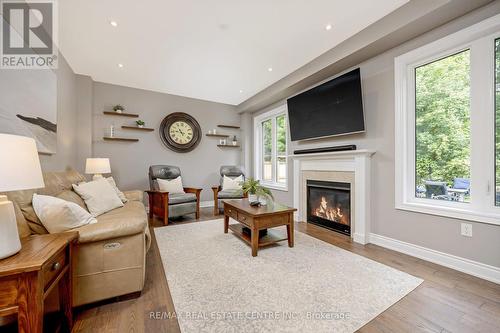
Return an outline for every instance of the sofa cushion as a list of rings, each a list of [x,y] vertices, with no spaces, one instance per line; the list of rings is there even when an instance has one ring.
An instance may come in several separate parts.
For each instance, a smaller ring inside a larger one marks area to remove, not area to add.
[[[196,200],[196,195],[192,193],[184,193],[182,194],[178,193],[170,194],[169,192],[169,205],[172,204],[178,204],[191,202],[195,202]]]
[[[87,183],[73,184],[73,188],[82,198],[91,214],[96,217],[112,210],[123,206],[122,202],[114,189],[106,179],[102,178]]]
[[[127,202],[128,200],[123,192],[119,190],[113,177],[107,177],[106,179],[115,191],[118,196],[123,203]]]
[[[98,223],[84,226],[76,229],[79,233],[79,243],[84,243],[97,241],[141,233],[146,232],[148,225],[148,220],[145,208],[142,202],[136,201],[128,201],[124,206],[105,213],[97,217]]]
[[[243,191],[241,190],[223,190],[218,192],[218,198],[221,199],[244,198],[243,197]]]
[[[88,211],[88,210],[82,198],[75,192],[71,190],[66,190],[57,195],[56,197],[76,204]]]
[[[32,198],[34,193],[45,195],[54,196],[56,197],[65,191],[72,189],[72,184],[84,181],[86,180],[84,176],[72,169],[62,172],[47,172],[43,174],[45,187],[41,189],[31,190],[13,191],[7,193],[9,200],[16,202],[32,232],[38,234],[44,234],[48,231],[45,229],[36,215],[32,207]]]
[[[92,223],[97,223],[97,220],[86,210],[75,203],[54,197],[34,194],[33,199],[33,207],[37,215],[42,222],[45,228],[51,233],[55,233],[62,232],[77,228]]]

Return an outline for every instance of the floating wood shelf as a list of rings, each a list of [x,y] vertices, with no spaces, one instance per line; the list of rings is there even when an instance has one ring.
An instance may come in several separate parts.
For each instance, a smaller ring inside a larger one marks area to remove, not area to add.
[[[221,134],[206,134],[206,136],[212,137],[227,138],[229,137],[229,135]]]
[[[238,129],[240,129],[240,126],[230,125],[217,125],[218,127],[223,128]]]
[[[216,146],[221,147],[226,147],[237,148],[241,147],[238,145],[227,145],[229,144],[223,145],[219,144]]]
[[[112,111],[104,111],[103,114],[107,115],[120,116],[127,117],[131,117],[138,118],[139,116],[138,114],[124,113],[125,112],[119,113]]]
[[[147,131],[149,132],[154,131],[154,128],[146,128],[144,127],[142,128],[134,126],[120,126],[124,129],[136,130],[141,131]]]
[[[103,137],[104,140],[111,141],[118,141],[131,142],[135,142],[139,141],[139,139],[129,138],[111,137]]]

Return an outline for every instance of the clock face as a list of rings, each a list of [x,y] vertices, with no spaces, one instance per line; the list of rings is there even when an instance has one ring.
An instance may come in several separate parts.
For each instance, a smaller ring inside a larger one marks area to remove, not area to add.
[[[169,135],[174,142],[178,144],[183,145],[190,143],[193,139],[193,129],[189,124],[184,121],[177,121],[173,123],[172,124],[169,129]]]
[[[165,117],[160,125],[159,131],[161,140],[162,140],[166,147],[176,152],[185,153],[195,149],[201,140],[201,128],[196,119],[188,114],[179,112],[169,114]]]

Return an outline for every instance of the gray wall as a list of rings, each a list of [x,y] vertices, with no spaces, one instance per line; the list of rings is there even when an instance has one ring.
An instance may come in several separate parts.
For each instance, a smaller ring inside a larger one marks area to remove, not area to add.
[[[161,164],[174,165],[181,167],[184,186],[203,187],[202,200],[208,201],[213,199],[211,186],[219,183],[218,171],[221,165],[228,164],[239,164],[241,160],[241,153],[239,148],[217,148],[218,139],[204,136],[211,129],[216,128],[217,124],[240,124],[240,117],[233,106],[166,94],[96,82],[93,83],[93,145],[92,149],[94,157],[108,157],[111,161],[112,172],[118,183],[119,187],[125,190],[132,189],[149,189],[147,174],[149,165]],[[202,140],[196,149],[187,153],[176,153],[165,147],[161,141],[158,130],[160,123],[165,116],[173,112],[184,112],[193,116],[199,123],[202,129]],[[102,115],[104,110],[110,110],[114,104],[124,105],[128,112],[140,114],[140,118],[146,122],[146,126],[155,128],[155,132],[141,132],[129,130],[121,130],[121,125],[130,125],[138,118],[128,118]],[[140,138],[138,143],[127,143],[102,140],[103,134],[112,123],[117,129],[117,136]],[[240,131],[225,130],[218,128],[219,132],[234,133],[240,139]]]
[[[372,228],[371,232],[392,238],[499,267],[500,267],[500,226],[473,222],[473,238],[467,238],[460,235],[460,220],[398,210],[394,208],[395,197],[394,124],[394,57],[460,29],[477,21],[478,13],[472,13],[365,62],[359,65],[361,69],[363,94],[367,133],[303,143],[289,143],[289,152],[295,149],[347,144],[356,144],[359,148],[373,149],[377,151],[373,158],[372,171]],[[289,192],[273,191],[278,200],[290,205],[293,203],[293,183],[289,182]],[[284,100],[254,114],[254,116],[278,105],[282,105]],[[289,162],[289,179],[292,179],[293,172],[291,162]]]

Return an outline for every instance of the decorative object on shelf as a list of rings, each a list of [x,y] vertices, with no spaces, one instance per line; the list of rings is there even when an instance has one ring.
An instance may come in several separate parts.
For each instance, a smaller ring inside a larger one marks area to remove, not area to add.
[[[208,135],[212,135],[212,130],[209,130],[208,133]]]
[[[88,174],[93,174],[93,180],[97,180],[98,179],[103,178],[102,174],[106,174],[111,173],[110,163],[109,158],[87,158],[86,161],[85,173]]]
[[[109,132],[108,136],[111,138],[113,138],[115,135],[115,128],[114,124],[111,124],[109,128]]]
[[[44,188],[44,183],[35,140],[27,137],[7,134],[0,134],[0,175],[0,192]],[[21,245],[17,227],[17,223],[13,203],[4,195],[0,195],[0,259],[8,257],[16,253],[21,249]]]
[[[142,128],[144,128],[145,122],[142,120],[137,120],[136,123],[137,127]]]
[[[243,193],[248,194],[248,198],[251,205],[254,206],[266,205],[269,201],[270,204],[274,199],[271,191],[267,188],[261,185],[259,180],[256,180],[252,178],[247,178],[242,184]]]
[[[232,144],[233,146],[237,146],[238,143],[237,138],[236,136],[233,136]]]
[[[220,139],[219,144],[222,145],[226,145],[226,139],[224,138],[222,139]]]
[[[113,110],[117,113],[121,113],[126,109],[123,106],[118,104],[119,105],[115,105],[113,108]]]
[[[183,153],[191,151],[197,147],[201,140],[201,128],[199,124],[195,119],[195,118],[188,114],[179,112],[175,112],[170,114],[163,119],[159,130],[162,141],[167,147],[173,151]]]

